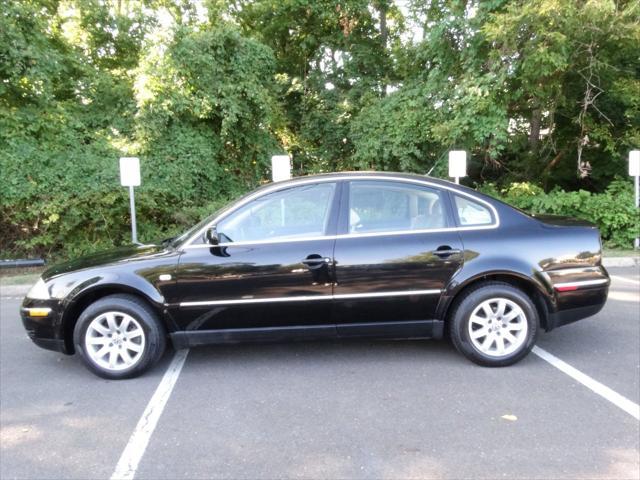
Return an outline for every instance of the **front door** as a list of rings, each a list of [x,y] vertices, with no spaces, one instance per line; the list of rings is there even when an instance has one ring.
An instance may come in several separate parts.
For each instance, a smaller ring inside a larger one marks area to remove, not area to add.
[[[434,187],[399,181],[364,179],[351,181],[345,188],[342,217],[335,247],[336,277],[334,318],[340,335],[386,334],[429,336],[431,327],[441,293],[451,278],[462,265],[462,243],[451,219],[449,202],[446,192]]]
[[[331,301],[334,277],[333,260],[334,236],[336,227],[338,190],[336,182],[324,182],[283,189],[259,197],[233,211],[217,222],[216,229],[221,244],[212,248],[203,238],[185,249],[180,259],[177,271],[178,309],[173,313],[181,329],[188,331],[206,331],[226,329],[267,329],[273,327],[304,326],[331,324]]]

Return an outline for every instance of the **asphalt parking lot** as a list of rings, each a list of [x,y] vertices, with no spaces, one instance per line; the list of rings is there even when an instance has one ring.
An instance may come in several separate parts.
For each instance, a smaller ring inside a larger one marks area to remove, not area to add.
[[[153,371],[138,379],[115,382],[92,376],[77,359],[32,346],[19,321],[17,297],[2,297],[0,317],[0,478],[111,478],[124,457],[136,459],[126,475],[138,479],[221,478],[243,479],[300,478],[407,478],[640,479],[640,421],[632,414],[640,401],[640,276],[637,268],[610,269],[613,279],[609,302],[599,315],[541,336],[538,346],[609,390],[594,392],[585,377],[571,376],[534,353],[510,368],[486,369],[469,363],[444,341],[358,341],[204,347],[188,352],[183,365],[175,362],[173,349]],[[167,381],[175,383],[154,395]],[[622,396],[632,412],[621,408]]]

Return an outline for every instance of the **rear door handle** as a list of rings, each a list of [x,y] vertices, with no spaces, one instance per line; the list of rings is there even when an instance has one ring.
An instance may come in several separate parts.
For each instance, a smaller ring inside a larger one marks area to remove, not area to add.
[[[316,269],[321,267],[325,265],[330,265],[333,263],[331,258],[327,257],[322,257],[319,255],[310,255],[301,261],[301,263],[305,264],[308,268],[312,269]]]
[[[437,256],[440,257],[447,257],[451,255],[463,253],[460,249],[451,249],[453,248],[442,246],[444,247],[438,247],[438,249],[431,251],[432,254]]]

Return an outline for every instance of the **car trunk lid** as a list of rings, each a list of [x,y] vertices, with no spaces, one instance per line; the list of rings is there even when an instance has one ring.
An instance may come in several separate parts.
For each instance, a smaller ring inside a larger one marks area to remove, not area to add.
[[[548,226],[555,227],[583,227],[596,228],[596,225],[588,221],[567,216],[554,215],[540,214],[533,214],[532,217],[544,224]]]

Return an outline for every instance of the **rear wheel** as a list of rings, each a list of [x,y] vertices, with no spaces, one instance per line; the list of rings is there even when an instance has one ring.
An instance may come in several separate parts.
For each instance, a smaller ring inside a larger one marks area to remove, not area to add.
[[[166,343],[164,331],[155,313],[143,300],[131,295],[113,295],[101,299],[90,305],[80,316],[74,330],[74,343],[86,366],[94,373],[104,378],[115,379],[131,378],[139,375],[152,366],[161,356],[164,351]]]
[[[486,366],[505,366],[513,364],[525,357],[533,347],[537,338],[539,321],[537,311],[531,299],[522,291],[508,284],[500,282],[484,283],[466,293],[455,306],[450,319],[451,338],[457,350],[474,362]]]

